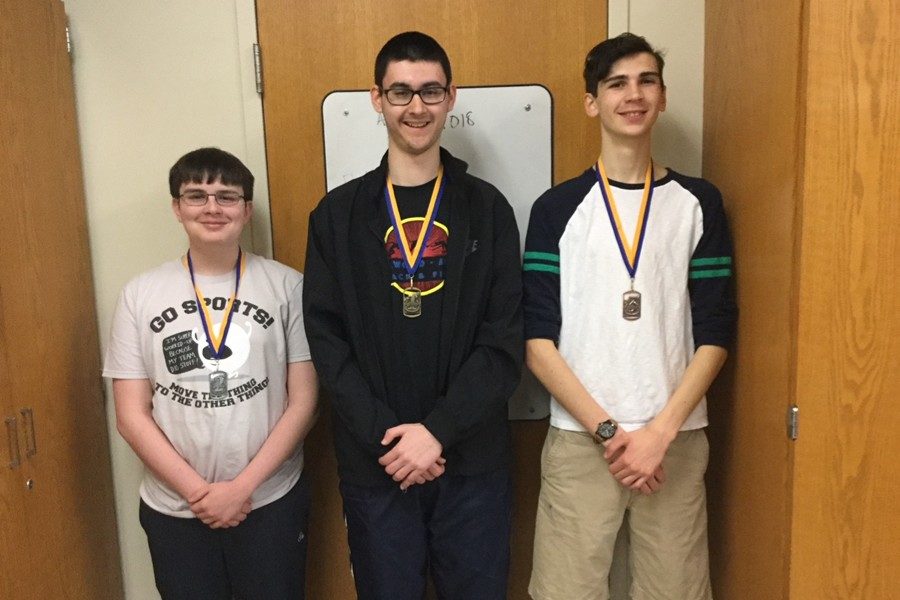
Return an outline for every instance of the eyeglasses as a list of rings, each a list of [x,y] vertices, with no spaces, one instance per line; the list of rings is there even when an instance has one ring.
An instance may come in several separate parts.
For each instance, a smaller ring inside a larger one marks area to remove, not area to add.
[[[449,89],[446,87],[433,86],[415,90],[403,87],[397,88],[382,89],[382,93],[391,105],[400,106],[404,106],[409,105],[415,95],[419,96],[424,104],[429,105],[434,105],[443,102],[447,96]]]
[[[191,190],[180,195],[179,199],[189,206],[197,207],[206,206],[209,197],[213,197],[215,201],[219,206],[228,207],[236,205],[241,200],[245,197],[235,192],[227,191],[222,191],[214,193],[207,193],[201,190]]]

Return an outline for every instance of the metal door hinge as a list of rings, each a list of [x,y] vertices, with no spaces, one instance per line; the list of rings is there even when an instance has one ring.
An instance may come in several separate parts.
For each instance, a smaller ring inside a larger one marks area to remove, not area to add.
[[[67,54],[71,56],[73,51],[73,47],[71,33],[70,28],[67,24],[65,28]]]
[[[799,419],[799,407],[795,405],[791,405],[788,410],[787,420],[788,438],[795,441],[798,437]]]
[[[15,417],[7,417],[4,421],[6,427],[9,457],[8,468],[15,469],[21,465],[21,458],[19,450],[19,446],[17,425],[17,421]]]
[[[25,436],[26,457],[34,456],[37,452],[36,440],[34,422],[34,414],[32,408],[22,408],[20,412],[22,419],[22,423]]]
[[[263,95],[263,78],[262,69],[261,52],[259,44],[255,43],[253,45],[253,52],[255,76],[256,90],[259,95]]]

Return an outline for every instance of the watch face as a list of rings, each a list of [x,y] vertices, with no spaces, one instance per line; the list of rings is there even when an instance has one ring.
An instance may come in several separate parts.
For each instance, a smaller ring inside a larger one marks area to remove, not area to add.
[[[601,423],[598,427],[597,432],[600,438],[604,440],[607,440],[611,438],[615,435],[617,428],[616,424],[611,421],[606,421]]]

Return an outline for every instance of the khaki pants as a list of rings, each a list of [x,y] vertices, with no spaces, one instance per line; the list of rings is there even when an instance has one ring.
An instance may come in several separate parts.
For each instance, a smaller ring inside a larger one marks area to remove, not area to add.
[[[630,559],[632,574],[631,600],[711,600],[709,576],[704,476],[710,449],[703,429],[680,432],[669,448],[663,462],[667,480],[659,491],[649,496],[625,489],[610,474],[600,446],[586,433],[561,430],[551,426],[542,451],[542,482],[537,514],[533,570],[528,593],[536,600],[605,600],[609,599],[608,578],[616,537],[625,515],[629,511]]]

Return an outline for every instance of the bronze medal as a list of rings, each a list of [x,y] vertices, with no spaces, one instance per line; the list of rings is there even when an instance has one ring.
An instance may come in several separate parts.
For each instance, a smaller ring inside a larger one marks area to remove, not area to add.
[[[409,276],[409,287],[403,289],[395,283],[394,287],[402,292],[402,315],[407,318],[416,318],[422,315],[422,291],[414,286],[414,278],[416,273],[423,261],[426,242],[436,219],[444,189],[443,166],[438,167],[437,175],[423,222],[423,226],[414,245],[410,244],[403,226],[403,222],[394,193],[391,177],[388,175],[385,188],[385,200],[388,212],[403,258],[404,267]]]
[[[403,316],[409,318],[416,318],[422,315],[421,291],[417,288],[413,287],[405,288],[403,295],[402,308]]]

